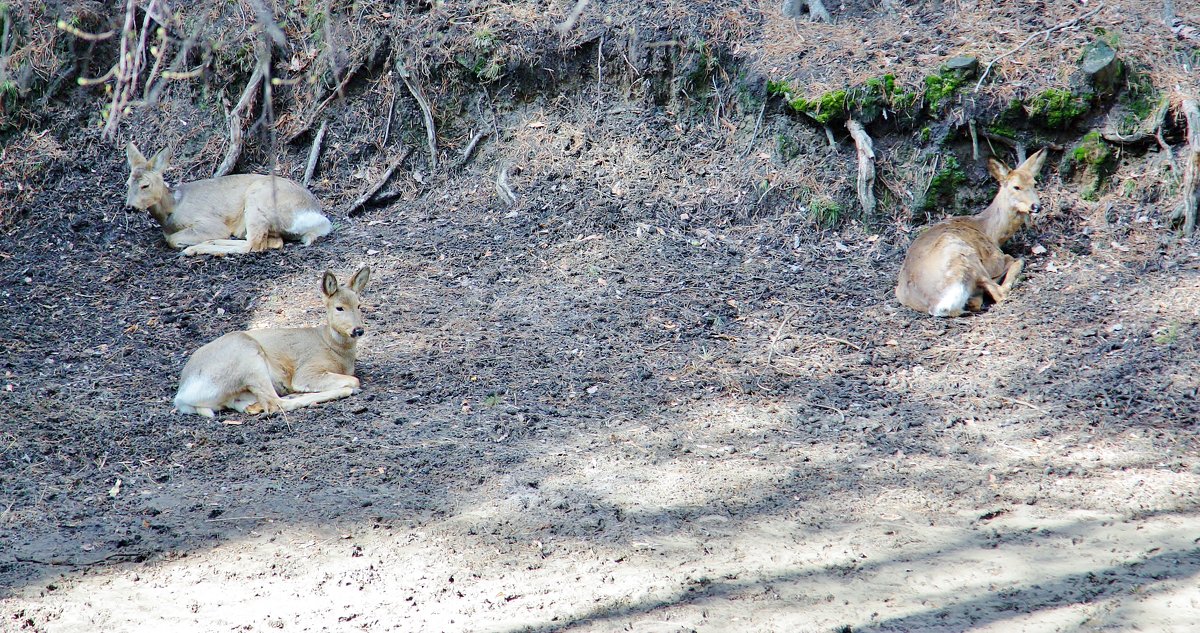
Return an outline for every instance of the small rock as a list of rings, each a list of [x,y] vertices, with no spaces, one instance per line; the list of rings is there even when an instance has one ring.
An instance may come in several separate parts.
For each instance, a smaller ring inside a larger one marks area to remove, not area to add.
[[[968,78],[972,77],[977,73],[979,64],[978,59],[972,56],[956,56],[947,61],[945,64],[946,69],[956,73],[964,78]]]

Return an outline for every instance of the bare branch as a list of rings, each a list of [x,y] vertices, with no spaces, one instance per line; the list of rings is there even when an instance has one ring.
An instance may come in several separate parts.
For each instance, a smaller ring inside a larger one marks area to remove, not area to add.
[[[1047,37],[1057,31],[1072,27],[1088,19],[1104,9],[1104,5],[1100,5],[1095,8],[1073,19],[1065,21],[1031,35],[1020,44],[995,58],[988,63],[976,84],[974,92],[978,92],[982,84],[986,79],[994,65],[1002,59],[1017,52],[1039,37]]]
[[[581,14],[588,4],[590,0],[578,0],[564,22],[556,26],[555,28],[559,35],[566,35],[574,26]]]
[[[347,208],[346,215],[353,215],[360,209],[369,203],[372,198],[383,188],[390,179],[395,171],[412,152],[411,148],[406,148],[403,152],[395,157],[391,162],[380,179],[373,184],[361,195],[352,202]]]

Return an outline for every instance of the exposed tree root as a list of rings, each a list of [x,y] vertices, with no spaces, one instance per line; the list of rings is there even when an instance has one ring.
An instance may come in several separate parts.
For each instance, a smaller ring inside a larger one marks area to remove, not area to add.
[[[1121,134],[1113,121],[1108,121],[1105,126],[1100,132],[1101,136],[1107,141],[1119,144],[1134,144],[1156,140],[1159,131],[1165,121],[1169,103],[1168,99],[1163,99],[1150,116],[1140,122],[1136,130],[1128,134]]]
[[[307,187],[314,173],[321,150],[324,137],[327,131],[327,121],[323,121],[310,149],[310,150],[302,183]]]
[[[873,190],[876,173],[873,141],[861,124],[853,119],[847,119],[846,126],[856,143],[858,160],[857,193],[864,212],[864,217],[869,217],[875,212],[876,200]]]
[[[782,13],[786,16],[795,18],[802,16],[806,7],[809,14],[814,20],[829,23],[833,23],[833,18],[825,6],[822,0],[784,0],[782,7]]]
[[[343,96],[346,88],[352,79],[367,66],[367,60],[360,60],[358,64],[351,70],[344,75],[342,79],[332,93],[327,96],[314,110],[306,121],[302,124],[285,139],[285,142],[290,143],[309,131],[315,123],[320,114],[333,99]]]
[[[564,21],[564,22],[556,26],[555,28],[559,35],[566,35],[572,29],[585,8],[588,4],[590,0],[578,0]]]
[[[502,163],[498,169],[495,181],[495,186],[498,194],[507,206],[511,206],[516,205],[517,197],[508,184],[508,171],[509,167],[507,163]]]
[[[438,163],[435,125],[430,105],[421,88],[411,77],[411,73],[401,63],[397,63],[397,70],[405,85],[416,101],[421,109],[426,130],[428,148],[430,155],[430,169],[436,172]]]
[[[245,119],[256,100],[264,78],[269,59],[270,53],[266,52],[266,59],[260,58],[253,73],[249,79],[237,104],[229,114],[229,146],[222,162],[214,173],[214,178],[229,174],[235,167],[243,148]]]
[[[1200,209],[1200,158],[1200,106],[1194,97],[1185,97],[1179,105],[1187,121],[1187,147],[1184,159],[1184,174],[1182,186],[1182,199],[1170,217],[1173,222],[1183,220],[1183,232],[1185,236],[1192,236],[1196,228],[1198,208]]]

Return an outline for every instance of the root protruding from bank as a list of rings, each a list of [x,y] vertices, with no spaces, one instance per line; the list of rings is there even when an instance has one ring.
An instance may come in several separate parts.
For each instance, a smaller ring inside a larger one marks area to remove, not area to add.
[[[1182,198],[1179,204],[1171,215],[1171,221],[1176,222],[1182,220],[1184,236],[1191,237],[1195,231],[1198,211],[1200,207],[1200,151],[1200,107],[1195,97],[1188,96],[1182,99],[1180,107],[1187,122],[1187,146],[1185,150],[1183,183],[1181,188]]]
[[[859,200],[863,208],[864,217],[870,217],[875,212],[876,200],[873,190],[876,174],[874,146],[873,141],[864,128],[859,122],[853,119],[847,119],[846,126],[855,142],[857,150],[858,165],[857,192]]]

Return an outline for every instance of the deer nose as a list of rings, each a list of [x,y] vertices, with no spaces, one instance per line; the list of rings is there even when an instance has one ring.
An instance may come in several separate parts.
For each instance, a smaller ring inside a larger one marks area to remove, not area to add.
[[[1032,213],[1036,213],[1040,212],[1041,208],[1041,207],[1040,203],[1034,203],[1031,207],[1031,211]]]
[[[352,338],[356,338],[362,336],[364,333],[364,329],[361,327],[355,327],[351,333]]]

